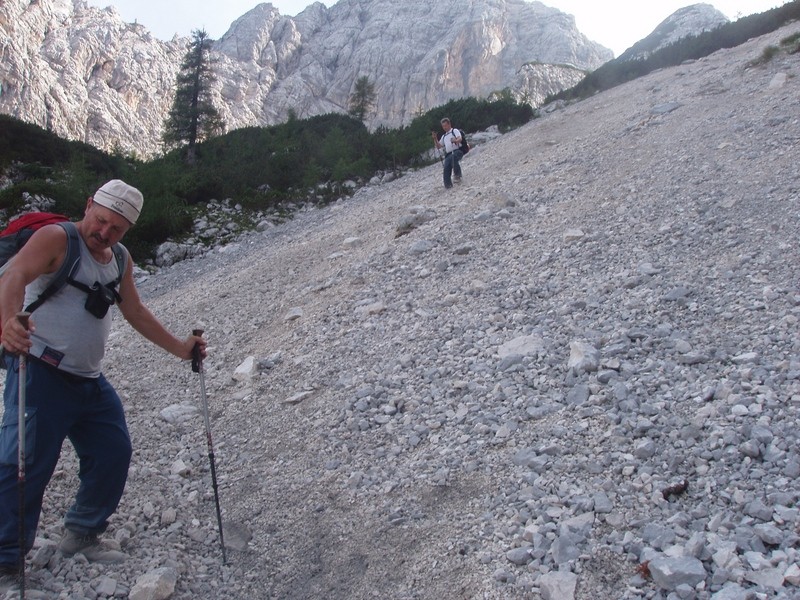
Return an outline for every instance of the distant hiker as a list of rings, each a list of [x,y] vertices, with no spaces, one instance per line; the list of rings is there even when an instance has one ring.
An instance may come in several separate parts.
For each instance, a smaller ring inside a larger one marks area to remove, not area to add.
[[[33,545],[45,491],[59,459],[63,441],[68,437],[80,459],[79,486],[74,503],[63,520],[66,530],[59,547],[65,556],[82,553],[89,561],[110,563],[124,560],[126,555],[103,544],[97,536],[105,531],[124,491],[132,450],[121,400],[100,369],[111,326],[111,306],[117,304],[123,317],[145,338],[181,359],[191,359],[195,345],[204,358],[206,344],[202,337],[191,335],[182,340],[171,334],[143,303],[135,286],[129,253],[118,243],[138,219],[144,199],[139,191],[120,180],[110,180],[88,198],[82,220],[74,224],[80,239],[80,261],[67,284],[34,311],[27,331],[16,315],[46,287],[67,256],[69,230],[55,223],[37,230],[8,266],[0,281],[0,316],[6,375],[3,422],[0,432],[0,595],[17,585],[24,557]],[[25,428],[24,531],[20,526],[18,488],[18,401],[20,352],[27,355]],[[126,259],[117,291],[114,287],[121,268],[114,255],[121,249]]]
[[[451,174],[455,183],[460,183],[462,179],[462,173],[460,163],[463,153],[460,147],[462,140],[462,133],[460,130],[453,128],[449,118],[442,118],[441,123],[444,133],[440,139],[432,132],[434,143],[438,149],[444,148],[445,152],[445,157],[443,165],[443,174],[444,186],[448,189],[452,188],[453,182],[451,179]]]

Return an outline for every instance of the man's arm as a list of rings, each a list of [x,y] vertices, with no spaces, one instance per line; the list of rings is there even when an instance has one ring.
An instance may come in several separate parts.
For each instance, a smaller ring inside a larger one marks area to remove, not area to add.
[[[199,336],[191,335],[183,340],[176,337],[166,329],[141,300],[132,275],[132,261],[129,256],[125,273],[121,282],[119,292],[122,300],[118,305],[124,317],[137,332],[147,339],[165,350],[182,359],[192,359],[195,346],[199,346],[201,357],[205,357],[206,340]]]
[[[44,227],[35,232],[23,248],[14,256],[2,277],[2,285],[0,285],[0,320],[2,320],[2,344],[10,353],[26,353],[31,348],[30,333],[17,321],[16,316],[23,308],[25,287],[41,275],[55,272],[63,261],[66,253],[67,239],[65,230],[58,225],[53,224]],[[36,328],[32,317],[29,326],[31,330]]]

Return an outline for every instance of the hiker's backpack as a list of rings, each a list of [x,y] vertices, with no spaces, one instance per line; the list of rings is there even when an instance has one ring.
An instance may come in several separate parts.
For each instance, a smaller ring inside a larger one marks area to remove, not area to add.
[[[467,141],[466,135],[463,130],[458,130],[461,135],[460,136],[461,140],[460,149],[463,155],[467,154],[470,150],[470,147]]]
[[[67,233],[67,249],[64,261],[54,276],[49,286],[32,302],[25,308],[25,312],[33,312],[68,283],[85,291],[89,287],[72,279],[79,266],[81,256],[79,235],[76,227],[65,215],[43,212],[25,213],[9,224],[7,228],[0,233],[0,279],[11,260],[27,242],[36,230],[48,224],[59,224]],[[127,254],[120,244],[115,244],[112,249],[120,273],[116,280],[106,285],[113,290],[120,282],[127,266]]]

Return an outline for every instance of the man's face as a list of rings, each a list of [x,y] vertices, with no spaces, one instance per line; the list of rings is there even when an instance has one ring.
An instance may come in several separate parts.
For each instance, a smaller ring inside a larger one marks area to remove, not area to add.
[[[107,248],[120,241],[131,226],[130,222],[118,213],[95,203],[90,198],[85,213],[86,228],[85,232],[87,245],[96,250]]]
[[[441,125],[444,131],[447,132],[452,128],[450,122],[444,121],[446,122],[442,122]]]

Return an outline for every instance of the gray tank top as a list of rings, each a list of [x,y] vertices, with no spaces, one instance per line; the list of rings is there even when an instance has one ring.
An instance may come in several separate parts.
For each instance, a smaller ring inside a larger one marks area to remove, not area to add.
[[[67,283],[63,288],[41,305],[31,316],[37,331],[31,335],[33,345],[29,354],[66,372],[83,377],[95,378],[99,376],[106,343],[110,332],[113,311],[109,310],[103,319],[98,319],[85,309],[87,293]],[[91,287],[95,281],[106,284],[118,278],[118,262],[112,257],[109,263],[101,264],[93,258],[81,237],[80,240],[81,258],[77,272],[72,278]],[[54,273],[40,276],[26,287],[25,306],[37,298],[54,277]]]

